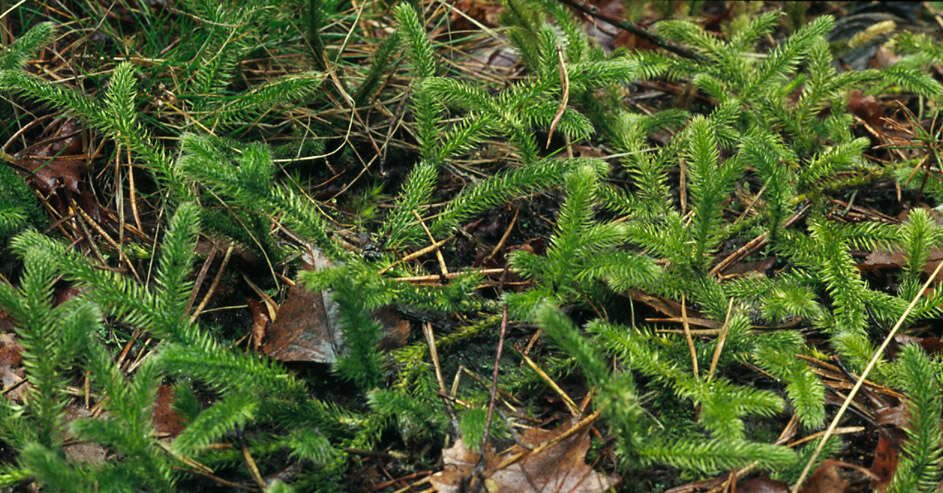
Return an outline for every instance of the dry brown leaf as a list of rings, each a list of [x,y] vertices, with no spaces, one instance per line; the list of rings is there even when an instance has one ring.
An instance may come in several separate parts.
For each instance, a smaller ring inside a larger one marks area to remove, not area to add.
[[[858,268],[866,271],[893,268],[900,268],[907,263],[907,257],[900,251],[888,251],[884,249],[878,248],[869,253],[863,262],[858,264]],[[932,274],[938,264],[943,258],[943,248],[936,247],[927,251],[927,261],[924,267],[924,272],[928,275]]]
[[[158,389],[153,411],[154,428],[161,434],[166,434],[171,437],[175,437],[184,429],[184,421],[173,409],[174,394],[173,389],[170,385],[161,384]]]
[[[0,383],[5,394],[5,398],[18,402],[23,402],[25,395],[30,386],[24,381],[25,377],[25,369],[21,363],[21,355],[23,348],[18,343],[14,334],[10,333],[2,333],[0,336]],[[8,390],[15,386],[17,387],[12,390]]]
[[[585,456],[590,444],[589,434],[585,430],[561,441],[500,470],[495,469],[506,459],[526,450],[517,444],[499,455],[486,449],[484,470],[485,490],[491,493],[525,493],[550,491],[564,493],[592,493],[604,491],[618,483],[618,478],[598,473],[585,463]],[[454,446],[443,451],[444,469],[429,478],[433,486],[439,493],[458,493],[467,484],[480,456],[470,450],[460,439]],[[520,442],[533,450],[565,432],[568,427],[563,427],[553,430],[532,428],[525,431]]]
[[[266,333],[266,329],[270,321],[265,309],[262,304],[256,300],[248,297],[246,300],[253,317],[252,336],[253,349],[258,352]]]
[[[87,167],[87,156],[82,153],[82,144],[79,133],[80,129],[78,120],[74,118],[55,120],[45,128],[41,140],[18,154],[15,164],[32,173],[32,180],[44,193],[52,193],[61,188],[65,188],[77,194],[81,194],[79,184]]]
[[[282,361],[297,361],[327,363],[334,363],[344,353],[345,347],[342,326],[337,303],[331,299],[331,292],[310,292],[299,282],[290,289],[286,299],[277,310],[275,320],[267,327],[266,334],[267,341],[262,347],[262,351],[273,358]],[[381,344],[392,346],[403,343],[409,332],[409,323],[399,318],[390,310],[379,309],[374,313],[384,325]],[[331,262],[317,250],[310,247],[308,253],[302,258],[305,269],[315,270],[332,266]]]
[[[848,481],[842,478],[837,466],[829,461],[824,461],[816,470],[815,472],[800,491],[800,493],[844,493],[848,486]]]
[[[494,0],[457,0],[453,5],[455,9],[466,15],[462,15],[458,12],[453,11],[451,17],[452,26],[451,27],[453,31],[475,31],[478,27],[466,18],[466,16],[486,26],[495,27],[500,24],[500,15],[503,10],[502,3]]]
[[[865,95],[859,91],[853,91],[849,94],[848,105],[848,110],[853,114],[860,118],[876,129],[883,129],[883,119],[885,114],[881,105],[873,95]]]
[[[899,433],[889,434],[881,433],[878,437],[878,443],[874,448],[874,461],[871,462],[870,471],[879,478],[871,483],[871,487],[876,491],[884,491],[891,482],[891,480],[897,471],[897,464],[900,459],[899,451],[900,447],[900,442],[895,435]],[[897,430],[902,437],[903,431]]]
[[[786,483],[768,478],[756,477],[737,484],[736,489],[737,493],[789,493],[789,487]]]

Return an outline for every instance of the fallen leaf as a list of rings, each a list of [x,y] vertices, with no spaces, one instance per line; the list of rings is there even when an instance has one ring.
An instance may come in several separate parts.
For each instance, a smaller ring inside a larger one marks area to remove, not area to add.
[[[497,469],[505,459],[529,450],[534,450],[565,432],[568,426],[552,430],[530,428],[523,433],[520,441],[527,449],[517,444],[499,455],[490,450],[485,450],[485,465],[483,475],[486,491],[491,493],[504,492],[527,493],[534,492],[587,493],[602,492],[618,483],[618,478],[597,473],[585,463],[585,455],[591,442],[587,431],[582,431],[536,453],[529,454],[519,461],[501,469]],[[457,493],[467,486],[480,455],[468,449],[463,441],[459,439],[454,446],[443,451],[444,469],[429,478],[433,486],[439,493]]]
[[[799,493],[841,493],[845,492],[849,482],[842,478],[840,474],[837,466],[825,460],[816,470]]]
[[[468,19],[470,18],[485,26],[494,27],[498,26],[500,22],[499,18],[503,8],[500,2],[489,0],[457,0],[453,6],[455,10],[451,13],[452,31],[475,31],[479,28]]]
[[[763,478],[757,477],[738,484],[736,489],[737,493],[789,493],[789,485],[781,481],[773,480],[769,478]]]
[[[852,91],[849,95],[847,108],[853,114],[857,116],[866,122],[875,129],[883,129],[883,119],[885,114],[880,104],[873,95],[865,95],[859,91]]]
[[[253,317],[252,335],[253,349],[258,351],[265,336],[266,329],[270,321],[268,314],[266,314],[263,305],[255,299],[247,298],[246,300]]]
[[[184,423],[182,418],[173,410],[174,395],[173,388],[169,385],[161,384],[158,389],[153,411],[154,428],[160,433],[171,437],[175,437],[184,429]]]
[[[310,292],[300,282],[291,287],[286,299],[277,310],[275,319],[266,330],[267,341],[262,347],[262,352],[280,361],[297,361],[327,363],[334,363],[344,354],[345,346],[342,322],[339,315],[339,306],[332,298],[330,291]],[[392,310],[382,308],[374,312],[385,328],[381,336],[381,344],[387,344],[389,348],[402,344],[409,332],[409,322],[396,317]],[[305,269],[316,270],[332,266],[331,262],[322,254],[314,248],[310,248],[302,258]]]
[[[878,409],[874,412],[875,416],[875,421],[880,425],[889,425],[899,429],[902,429],[908,426],[910,421],[910,415],[905,403],[897,406],[886,406]]]
[[[31,173],[32,180],[44,193],[52,193],[64,187],[77,194],[81,194],[79,184],[87,167],[87,156],[83,153],[78,119],[73,118],[55,120],[46,127],[40,140],[17,154],[14,164]]]
[[[16,402],[23,402],[25,395],[30,387],[25,381],[25,369],[21,363],[23,347],[16,340],[14,333],[2,333],[0,336],[0,382],[6,398]],[[9,390],[14,387],[15,389]]]
[[[893,428],[886,430],[889,433],[880,433],[878,437],[878,442],[874,450],[874,458],[869,469],[878,479],[872,481],[872,488],[876,491],[884,491],[890,483],[898,467],[900,446],[905,435],[902,430]]]
[[[866,271],[894,268],[900,268],[906,264],[907,260],[906,256],[900,251],[890,251],[880,248],[876,248],[867,255],[863,262],[857,265],[859,269]],[[928,275],[932,274],[939,262],[943,260],[943,248],[936,247],[931,249],[927,253],[927,260],[923,271]]]
[[[299,283],[290,288],[286,300],[278,308],[275,321],[271,324],[267,331],[268,342],[262,347],[262,351],[275,359],[282,361],[305,361],[325,363],[334,363],[342,353],[344,344],[338,313],[338,306],[330,297],[329,293],[321,292],[310,292]]]

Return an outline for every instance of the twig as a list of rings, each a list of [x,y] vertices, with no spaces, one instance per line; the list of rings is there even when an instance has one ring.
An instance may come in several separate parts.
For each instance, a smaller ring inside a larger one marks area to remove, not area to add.
[[[231,256],[231,254],[234,248],[234,243],[231,242],[225,254],[219,269],[212,282],[207,292],[189,319],[189,323],[194,323],[207,304],[211,296],[214,292],[219,283]]]
[[[723,271],[732,264],[763,247],[768,240],[769,233],[765,232],[755,238],[714,266],[709,273],[712,275],[716,275]],[[804,207],[795,213],[783,223],[783,227],[789,227],[805,214],[811,204],[806,204]]]
[[[620,28],[644,39],[659,47],[683,57],[702,62],[707,61],[704,57],[689,48],[677,45],[646,29],[636,24],[609,16],[599,11],[597,7],[580,0],[560,0],[561,2],[593,17]]]
[[[434,243],[433,244],[416,251],[396,261],[390,265],[382,269],[378,273],[378,275],[382,275],[398,264],[417,258],[427,253],[435,250],[449,240],[452,237],[449,237]]]
[[[799,478],[793,486],[792,493],[797,493],[807,477],[811,468],[824,446],[826,441],[834,432],[840,419],[848,408],[852,400],[864,383],[865,379],[876,364],[897,332],[902,326],[907,317],[916,305],[930,285],[935,279],[943,266],[943,261],[936,268],[903,312],[880,346],[875,352],[871,359],[828,427],[805,466]]]
[[[469,271],[451,272],[443,277],[447,279],[453,279],[466,274],[476,273],[482,275],[490,275],[499,274],[507,270],[503,268],[494,268],[492,269],[468,270]],[[425,275],[421,276],[411,276],[394,278],[393,280],[407,282],[437,281],[441,279],[442,275]],[[506,269],[510,272],[516,272],[512,269]]]
[[[436,379],[439,386],[440,394],[448,394],[441,371],[441,367],[431,323],[425,322],[422,326],[435,372]],[[442,397],[443,402],[452,424],[455,430],[459,430],[458,421],[451,402],[448,398]]]
[[[693,370],[694,379],[699,379],[699,373],[696,349],[695,348],[688,321],[686,306],[686,301],[685,294],[682,292],[681,309],[681,317],[687,343],[691,357]]]
[[[413,210],[412,213],[417,219],[420,225],[429,238],[434,246],[437,242],[431,232],[425,224],[422,218],[417,211]],[[440,271],[443,277],[448,274],[448,270],[442,254],[440,250],[436,247],[434,251],[438,262],[440,267]]]
[[[568,104],[569,92],[569,81],[568,74],[563,55],[563,50],[562,46],[557,46],[557,54],[559,66],[559,75],[561,86],[561,101],[558,109],[550,125],[546,143],[544,147],[549,148],[553,134],[563,115]]]
[[[242,454],[249,469],[250,474],[257,485],[263,490],[266,488],[266,484],[260,473],[258,466],[252,457],[248,447],[244,445],[242,448]]]
[[[507,305],[505,304],[502,310],[502,315],[499,336],[491,385],[488,409],[485,426],[480,449],[482,453],[479,465],[483,465],[485,458],[485,451],[487,446],[488,438],[494,410],[497,392],[497,381],[499,373],[499,364],[502,353],[507,326],[508,316]]]
[[[509,225],[506,229],[499,241],[497,245],[493,248],[489,255],[484,258],[485,261],[489,260],[495,256],[505,244],[513,228],[516,223],[519,213],[520,208],[516,208],[515,213]]]
[[[580,432],[592,424],[601,415],[601,411],[597,410],[579,422],[574,426],[545,443],[531,450],[527,450],[517,453],[501,462],[494,470],[500,471],[530,455],[538,455],[546,449]]]
[[[537,373],[539,377],[545,381],[562,399],[564,403],[574,417],[578,417],[582,414],[579,407],[577,405],[567,393],[548,375],[530,358],[525,354],[518,351],[518,353],[524,360],[527,365]]]
[[[712,359],[707,379],[709,383],[713,376],[728,333],[730,320],[733,304],[733,298],[730,298],[724,324],[721,330],[721,333],[718,339]]]

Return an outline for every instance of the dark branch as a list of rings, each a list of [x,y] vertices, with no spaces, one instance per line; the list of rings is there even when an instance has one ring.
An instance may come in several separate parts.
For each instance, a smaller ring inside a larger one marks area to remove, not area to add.
[[[661,48],[683,57],[702,62],[706,61],[704,57],[689,48],[677,45],[638,25],[624,20],[614,18],[599,11],[597,7],[588,4],[581,0],[560,0],[560,2],[570,6],[586,14],[601,20],[635,35],[643,38]]]

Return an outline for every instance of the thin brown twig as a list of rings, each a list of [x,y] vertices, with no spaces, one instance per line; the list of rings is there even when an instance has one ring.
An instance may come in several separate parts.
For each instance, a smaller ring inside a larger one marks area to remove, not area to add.
[[[485,451],[487,447],[489,433],[495,405],[497,392],[497,382],[499,374],[499,365],[505,338],[508,320],[508,314],[507,305],[505,304],[502,309],[502,315],[500,327],[498,346],[497,347],[491,385],[488,410],[486,417],[486,421],[480,450]],[[480,465],[484,463],[485,454],[482,452]]]
[[[506,229],[496,246],[492,250],[484,259],[486,262],[495,256],[505,244],[518,218],[519,213],[520,209],[515,207],[515,212],[509,225]]]
[[[734,298],[730,298],[724,324],[717,342],[709,370],[708,376],[706,381],[710,382],[714,374],[728,333]]]
[[[412,212],[415,217],[433,245],[435,245],[437,242],[431,232],[425,224],[422,218],[415,209]],[[443,278],[448,274],[448,270],[442,254],[439,248],[436,247],[434,250]]]
[[[452,237],[448,237],[441,240],[408,255],[394,262],[390,265],[382,269],[378,273],[378,275],[382,275],[397,265],[414,259],[426,254],[437,249],[450,239]]]
[[[235,244],[231,242],[225,254],[219,269],[212,282],[207,292],[204,296],[200,303],[194,311],[189,320],[191,324],[195,322],[205,307],[220,281],[223,273],[228,263]]]
[[[681,309],[681,316],[686,340],[689,350],[692,362],[693,374],[695,379],[699,379],[699,373],[697,355],[693,340],[687,315],[685,294],[682,292]]]
[[[567,107],[569,95],[569,78],[563,54],[563,46],[557,46],[557,53],[559,68],[559,75],[561,87],[561,101],[558,109],[550,125],[546,142],[545,147],[549,149],[554,132],[562,117]]]
[[[250,472],[251,476],[260,489],[264,490],[266,486],[265,480],[262,477],[260,471],[247,446],[243,445],[242,450],[242,454]]]
[[[539,377],[543,380],[559,395],[570,412],[574,417],[578,417],[582,414],[579,407],[568,394],[527,355],[523,353],[518,352],[527,365],[537,373]]]
[[[579,422],[574,426],[545,443],[533,449],[520,452],[509,457],[500,463],[495,469],[500,471],[530,455],[537,455],[547,449],[580,432],[589,426],[600,417],[601,411],[597,410]]]
[[[430,322],[425,322],[422,327],[424,336],[426,340],[433,366],[437,382],[439,386],[440,394],[448,394],[443,377],[432,326]],[[451,402],[448,398],[442,398],[443,402],[454,429],[458,431],[458,420]]]

